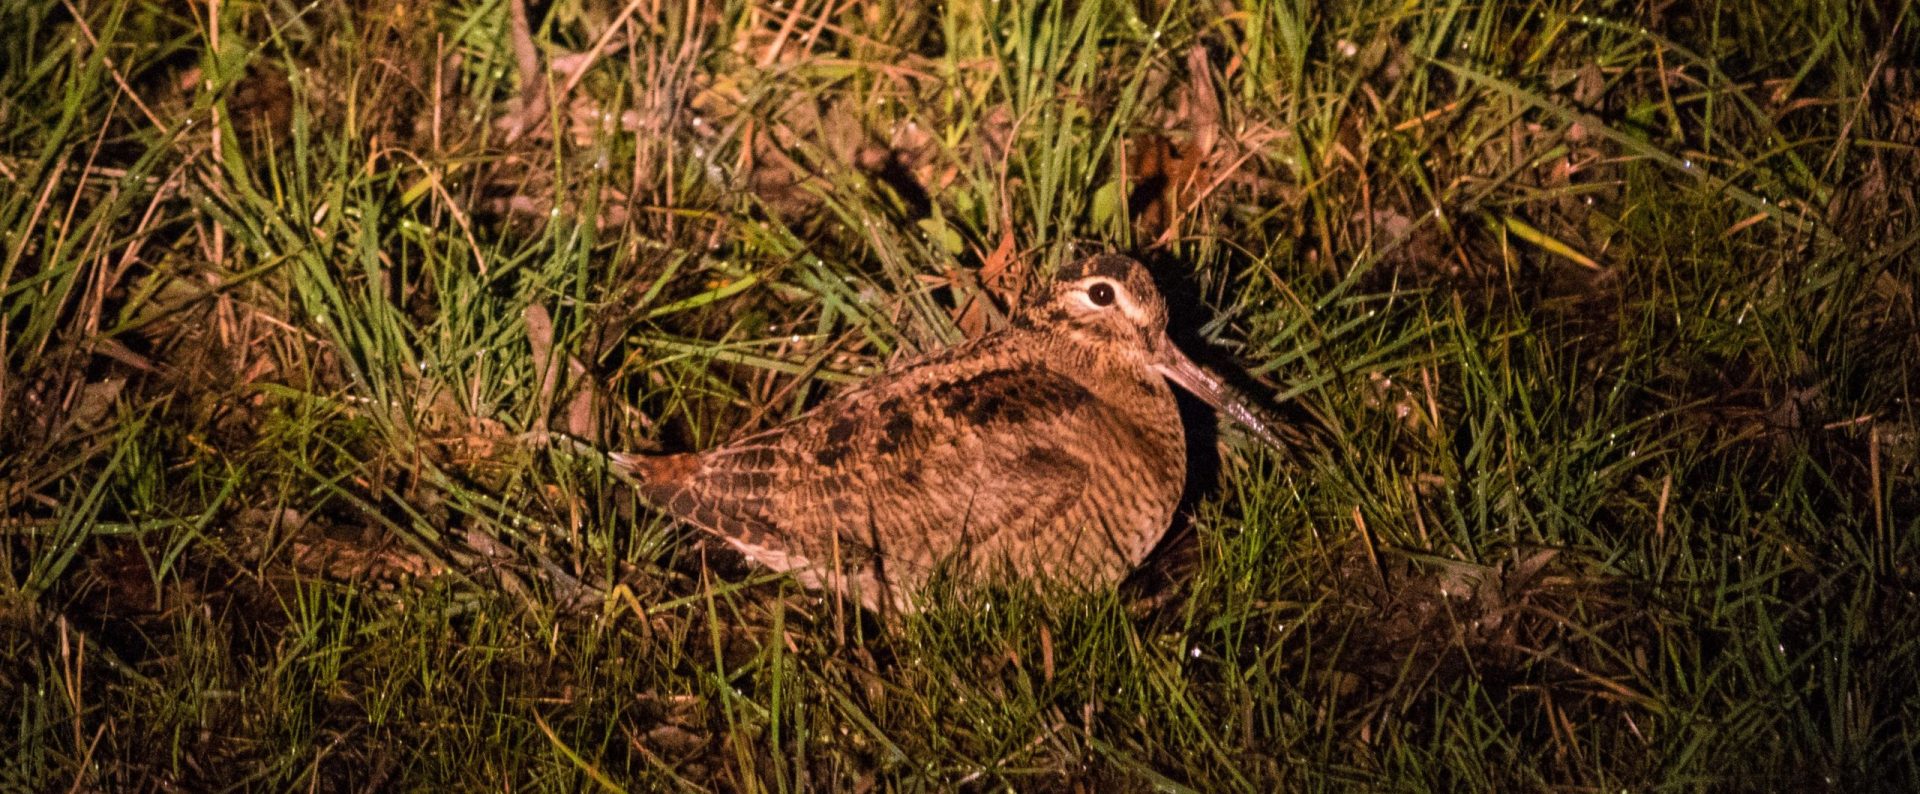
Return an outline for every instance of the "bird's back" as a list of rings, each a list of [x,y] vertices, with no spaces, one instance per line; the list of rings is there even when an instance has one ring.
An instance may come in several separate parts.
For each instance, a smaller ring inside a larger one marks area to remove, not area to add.
[[[790,572],[808,586],[843,590],[869,604],[905,606],[936,572],[946,570],[967,578],[1045,578],[1089,587],[1117,581],[1145,556],[1170,521],[1184,478],[1184,449],[1176,406],[1164,378],[1099,357],[1054,349],[1044,332],[1015,330],[983,338],[887,372],[787,423],[702,453],[627,459],[649,503],[720,536],[762,565]]]

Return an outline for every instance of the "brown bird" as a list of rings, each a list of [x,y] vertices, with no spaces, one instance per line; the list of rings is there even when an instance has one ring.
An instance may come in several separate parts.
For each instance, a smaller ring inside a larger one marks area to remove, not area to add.
[[[1186,478],[1184,436],[1169,379],[1202,398],[1277,448],[1280,442],[1244,399],[1181,353],[1165,334],[1166,308],[1144,266],[1122,255],[1098,255],[1065,267],[1045,300],[1018,315],[1010,327],[889,369],[786,423],[704,452],[658,456],[614,454],[614,466],[635,478],[642,497],[665,512],[715,534],[761,565],[789,573],[807,587],[839,591],[871,608],[916,609],[916,595],[938,571],[955,575],[955,581],[1049,580],[1082,589],[1113,585],[1134,569],[1169,527]]]

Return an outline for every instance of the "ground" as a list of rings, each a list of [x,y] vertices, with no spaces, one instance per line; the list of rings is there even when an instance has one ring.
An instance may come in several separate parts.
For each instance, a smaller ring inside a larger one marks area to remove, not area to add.
[[[1920,314],[1920,8],[1910,0],[1709,4],[1556,0],[1043,4],[1032,0],[407,4],[0,0],[0,501],[0,790],[1366,790],[1920,789],[1920,487]],[[1150,565],[1114,593],[950,592],[926,615],[879,617],[804,591],[655,514],[568,436],[609,451],[691,451],[773,424],[902,356],[989,331],[1077,251],[1126,250],[1154,266],[1183,347],[1288,418],[1290,448],[1273,452],[1189,410],[1194,472],[1181,518]]]

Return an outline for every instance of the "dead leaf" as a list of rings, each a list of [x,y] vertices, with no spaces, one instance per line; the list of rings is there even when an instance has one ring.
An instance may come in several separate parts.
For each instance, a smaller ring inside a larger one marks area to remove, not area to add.
[[[96,428],[113,411],[126,384],[126,379],[116,377],[88,383],[81,388],[67,415],[66,427],[85,430]]]

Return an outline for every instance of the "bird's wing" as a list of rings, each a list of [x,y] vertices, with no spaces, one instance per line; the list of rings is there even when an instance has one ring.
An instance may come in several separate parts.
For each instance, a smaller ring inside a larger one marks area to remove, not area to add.
[[[634,467],[648,501],[682,519],[724,536],[771,568],[813,567],[893,566],[893,575],[918,582],[946,556],[995,551],[1046,524],[1083,492],[1089,464],[1074,450],[1073,437],[1086,431],[1094,395],[1071,378],[1044,366],[1000,362],[1000,366],[916,368],[877,380],[791,422],[704,453],[647,459]]]

